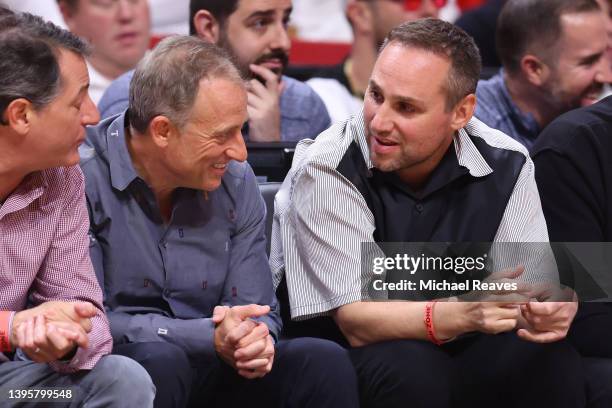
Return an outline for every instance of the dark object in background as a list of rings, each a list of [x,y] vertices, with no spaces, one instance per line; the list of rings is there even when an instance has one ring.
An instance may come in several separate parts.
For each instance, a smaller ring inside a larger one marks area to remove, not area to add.
[[[282,182],[291,167],[293,156],[297,142],[246,142],[248,156],[247,160],[252,168],[259,182]]]
[[[506,0],[488,0],[486,4],[468,11],[461,15],[455,24],[460,27],[473,37],[480,51],[482,59],[482,65],[487,68],[494,67],[500,67],[501,63],[497,55],[495,41],[495,36],[497,24],[497,19]]]

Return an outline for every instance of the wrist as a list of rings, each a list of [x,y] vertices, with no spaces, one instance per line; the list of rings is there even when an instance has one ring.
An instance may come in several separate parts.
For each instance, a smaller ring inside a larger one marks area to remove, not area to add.
[[[448,301],[446,302],[440,302],[437,304],[434,318],[434,322],[438,336],[442,341],[451,339],[457,336],[470,331],[468,319],[466,319],[465,303],[457,301]]]
[[[0,311],[0,352],[8,352],[12,351],[12,346],[15,341],[15,337],[12,332],[12,323],[15,313],[11,311]]]

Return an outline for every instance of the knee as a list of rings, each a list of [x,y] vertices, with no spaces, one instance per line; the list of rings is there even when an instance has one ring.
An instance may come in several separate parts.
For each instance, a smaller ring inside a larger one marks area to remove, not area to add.
[[[378,343],[351,350],[350,354],[357,371],[362,398],[367,406],[403,406],[408,401],[412,401],[416,406],[441,407],[450,405],[451,391],[450,374],[452,370],[451,359],[435,345],[426,342],[411,340],[403,340]]]
[[[94,393],[113,397],[117,403],[112,406],[151,406],[155,395],[155,387],[148,373],[142,366],[132,359],[122,356],[111,355],[101,358],[89,375],[93,376]]]

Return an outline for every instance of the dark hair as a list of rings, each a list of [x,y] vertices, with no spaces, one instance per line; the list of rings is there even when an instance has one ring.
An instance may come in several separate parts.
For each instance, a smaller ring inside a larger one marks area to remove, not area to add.
[[[197,12],[204,9],[210,12],[216,19],[220,26],[224,25],[225,21],[237,8],[240,0],[190,0],[190,34],[193,35],[197,34],[194,23],[194,17]]]
[[[450,109],[466,96],[475,92],[481,69],[481,59],[479,51],[473,39],[464,30],[450,23],[435,18],[427,18],[404,23],[391,30],[381,48],[381,52],[389,43],[398,43],[406,47],[414,47],[429,51],[435,54],[444,56],[450,60],[451,64],[447,81],[447,93],[446,108]]]
[[[174,124],[180,128],[188,122],[195,99],[199,91],[201,79],[223,77],[234,81],[242,86],[243,81],[238,71],[229,59],[225,51],[215,45],[193,36],[173,36],[165,39],[149,54],[139,63],[131,80],[129,94],[129,116],[132,127],[141,133],[145,133],[150,122],[155,116],[164,115]]]
[[[496,33],[496,44],[498,54],[506,71],[513,73],[520,71],[520,61],[525,54],[530,53],[545,58],[553,52],[556,44],[561,35],[561,26],[560,19],[563,14],[590,12],[600,10],[599,6],[595,0],[508,0],[502,9],[498,21]]]
[[[58,49],[65,49],[85,56],[88,52],[87,45],[75,35],[58,27],[50,22],[46,22],[41,18],[28,13],[7,13],[6,9],[0,12],[0,111],[2,115],[9,104],[15,99],[24,98],[30,101],[37,109],[49,103],[55,96],[59,88],[61,79],[58,61]],[[0,115],[0,123],[5,123]]]

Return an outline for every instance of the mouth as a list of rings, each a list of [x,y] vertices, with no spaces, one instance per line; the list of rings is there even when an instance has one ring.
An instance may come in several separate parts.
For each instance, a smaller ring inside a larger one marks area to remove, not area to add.
[[[131,32],[128,32],[122,33],[116,36],[115,39],[119,42],[125,45],[130,44],[134,42],[138,39],[139,35],[139,33],[135,31]]]
[[[388,154],[394,151],[398,148],[399,144],[391,139],[378,136],[374,135],[370,135],[370,142],[372,151],[378,154]]]
[[[215,163],[212,165],[213,173],[216,175],[222,177],[224,174],[227,167],[227,163]]]
[[[597,102],[600,98],[602,93],[603,87],[602,85],[595,85],[597,86],[592,86],[582,97],[580,101],[581,106],[586,106],[591,105]]]

